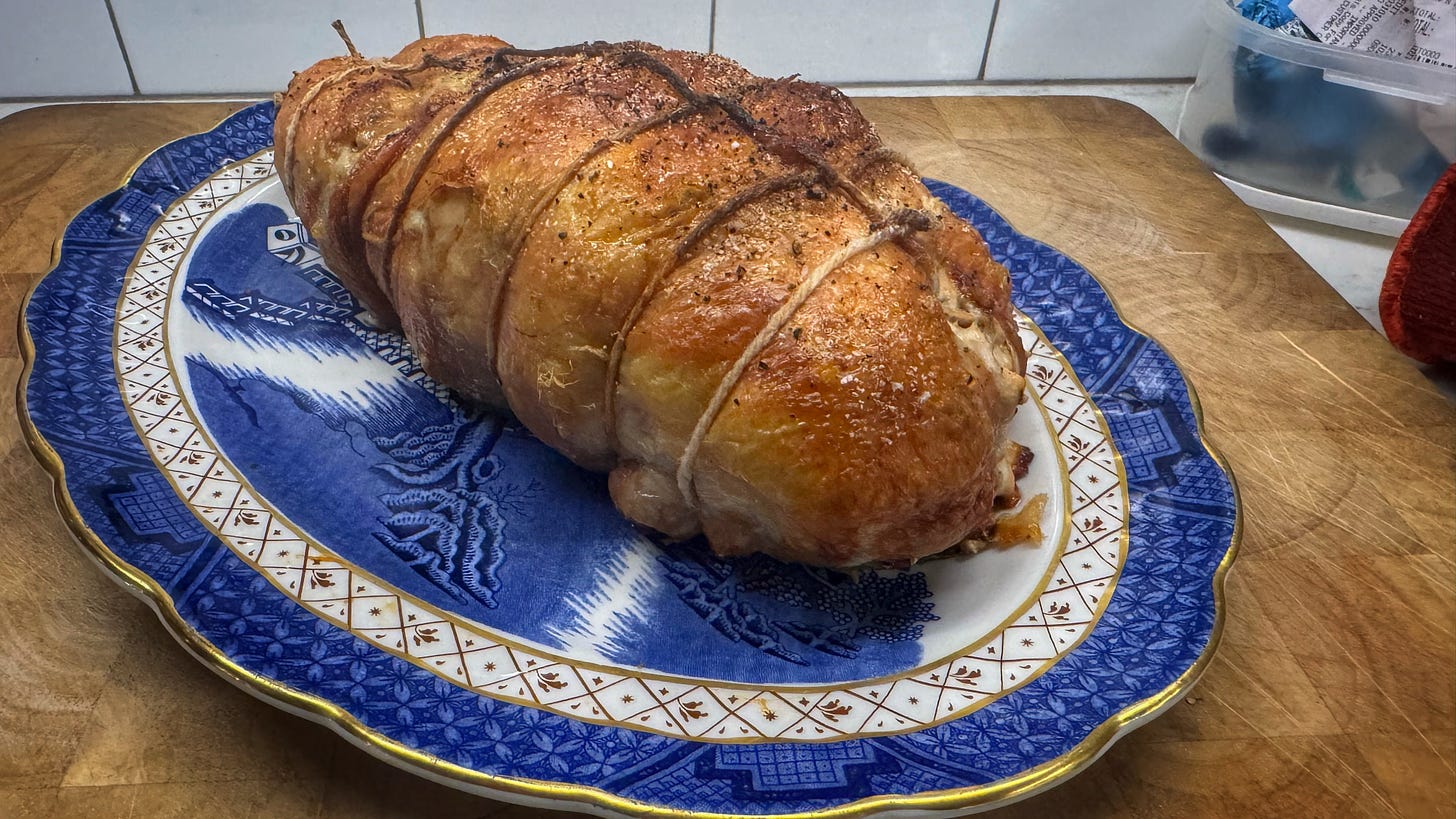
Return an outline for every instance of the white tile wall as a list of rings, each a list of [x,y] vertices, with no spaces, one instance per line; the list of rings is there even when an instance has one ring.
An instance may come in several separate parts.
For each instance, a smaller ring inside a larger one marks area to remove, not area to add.
[[[1005,0],[999,7],[987,57],[984,80],[1016,80],[1174,78],[1193,77],[1197,72],[1207,34],[1201,11],[1209,0]]]
[[[103,0],[52,0],[43,3],[24,0],[0,0],[0,97],[131,94],[133,89]]]
[[[490,34],[523,48],[541,48],[593,40],[618,41],[640,39],[666,47],[699,51],[709,51],[712,0],[514,0],[421,0],[425,34],[468,32]]]
[[[772,76],[800,73],[807,79],[834,83],[855,82],[907,82],[973,80],[978,78],[994,0],[919,0],[910,4],[901,0],[717,0],[714,50],[736,60],[755,73]]]
[[[325,57],[345,53],[345,47],[329,23],[342,18],[357,48],[367,56],[389,56],[420,35],[414,0],[237,0],[225,3],[202,0],[111,0],[139,87],[143,94],[270,92],[285,87],[292,73]]]
[[[1177,78],[1195,74],[1205,37],[1201,11],[1207,0],[890,0],[418,0],[392,0],[110,0],[141,94],[264,94],[285,85],[292,71],[343,49],[328,22],[341,17],[365,55],[389,55],[422,32],[488,32],[529,48],[598,39],[644,39],[672,47],[719,51],[763,75],[801,74],[808,78],[843,84],[919,84],[928,89],[981,80],[1028,81]],[[132,86],[103,0],[0,0],[0,98],[128,94]]]

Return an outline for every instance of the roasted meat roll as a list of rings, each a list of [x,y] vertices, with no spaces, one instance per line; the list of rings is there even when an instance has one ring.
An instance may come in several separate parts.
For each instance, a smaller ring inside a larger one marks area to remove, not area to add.
[[[992,531],[998,509],[1015,500],[1018,448],[1005,433],[1023,393],[1025,358],[1011,315],[1008,276],[973,229],[939,202],[842,94],[822,84],[758,78],[726,58],[623,42],[525,52],[490,36],[427,37],[390,59],[330,58],[298,73],[278,101],[275,160],[288,196],[333,271],[355,292],[381,326],[401,328],[430,374],[470,398],[510,411],[540,439],[586,469],[609,472],[609,493],[624,516],[677,540],[702,532],[719,555],[767,552],[783,560],[835,567],[909,563]]]

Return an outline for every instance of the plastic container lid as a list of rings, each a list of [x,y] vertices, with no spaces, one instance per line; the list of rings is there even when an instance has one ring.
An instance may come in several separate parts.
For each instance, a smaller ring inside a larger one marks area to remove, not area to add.
[[[1327,81],[1429,103],[1442,104],[1456,100],[1456,72],[1442,67],[1358,51],[1352,49],[1294,37],[1274,31],[1245,18],[1223,0],[1209,0],[1204,9],[1206,21],[1215,34],[1252,50],[1286,61],[1322,70]]]

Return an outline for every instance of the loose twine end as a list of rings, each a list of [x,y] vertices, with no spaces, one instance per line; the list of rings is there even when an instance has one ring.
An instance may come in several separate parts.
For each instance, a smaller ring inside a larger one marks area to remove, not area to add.
[[[331,24],[345,44],[350,55],[360,59],[361,55],[352,41],[344,25],[341,20],[335,19]]]

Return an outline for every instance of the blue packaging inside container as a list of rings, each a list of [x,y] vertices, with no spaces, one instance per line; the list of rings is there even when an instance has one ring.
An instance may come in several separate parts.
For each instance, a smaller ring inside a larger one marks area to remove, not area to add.
[[[1220,175],[1254,189],[1274,194],[1259,206],[1284,210],[1270,202],[1303,200],[1392,220],[1408,219],[1443,169],[1456,158],[1456,71],[1373,55],[1294,36],[1304,29],[1281,0],[1251,0],[1242,7],[1249,20],[1221,0],[1208,0],[1207,17],[1212,33],[1194,86],[1190,88],[1177,136]],[[1311,216],[1308,208],[1294,215]]]

